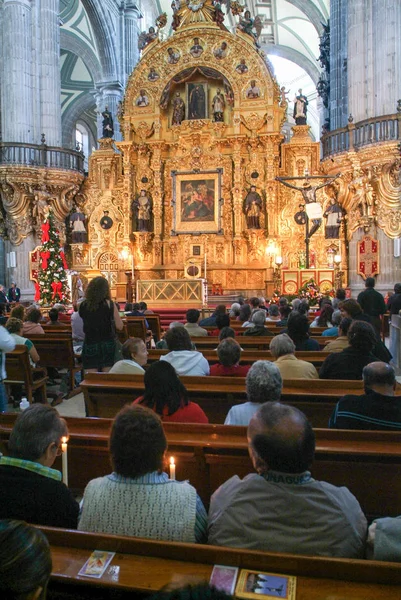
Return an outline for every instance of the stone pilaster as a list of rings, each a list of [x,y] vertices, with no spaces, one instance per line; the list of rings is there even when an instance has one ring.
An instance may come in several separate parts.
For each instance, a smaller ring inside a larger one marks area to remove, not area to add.
[[[354,116],[354,122],[395,112],[400,93],[401,81],[400,36],[401,26],[401,4],[392,0],[369,1],[363,0],[352,0],[348,7],[348,74],[349,112]]]
[[[38,244],[33,233],[24,239],[20,245],[16,246],[7,241],[5,243],[5,252],[16,252],[16,267],[7,269],[5,285],[9,287],[11,282],[15,281],[21,290],[21,296],[23,301],[31,300],[32,302],[34,295],[34,287],[33,283],[30,279],[29,262],[29,252],[33,250]]]
[[[41,129],[40,133],[44,133],[46,138],[46,143],[51,146],[62,146],[61,129],[61,99],[60,62],[60,45],[59,0],[41,0],[40,7],[40,97]]]
[[[34,139],[34,118],[32,56],[32,9],[30,0],[4,0],[3,7],[2,55],[1,64],[1,95],[2,117],[2,133],[3,141],[11,142],[39,143],[40,140]]]

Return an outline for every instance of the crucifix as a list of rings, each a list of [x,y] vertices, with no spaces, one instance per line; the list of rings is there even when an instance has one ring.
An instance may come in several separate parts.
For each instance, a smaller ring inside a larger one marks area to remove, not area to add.
[[[310,239],[314,233],[318,230],[322,223],[323,213],[321,205],[316,198],[316,191],[319,189],[331,184],[337,178],[342,174],[338,174],[333,177],[328,175],[310,176],[307,170],[303,177],[276,177],[277,181],[290,188],[300,191],[304,200],[304,204],[299,206],[301,210],[294,215],[295,221],[299,224],[305,224],[306,269],[309,269],[310,264],[309,255]],[[326,180],[322,184],[313,186],[310,181],[312,179]],[[297,186],[287,182],[304,179],[302,186]],[[313,225],[309,228],[310,220]]]

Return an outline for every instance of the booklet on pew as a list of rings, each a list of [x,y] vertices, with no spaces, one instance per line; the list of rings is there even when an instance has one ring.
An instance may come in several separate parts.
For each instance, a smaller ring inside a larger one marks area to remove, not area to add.
[[[79,572],[78,575],[88,577],[97,578],[101,578],[115,555],[115,552],[111,552],[95,550],[91,555]]]
[[[296,577],[273,573],[261,572],[253,570],[242,569],[241,571],[235,593],[236,598],[256,600],[256,598],[267,599],[276,598],[280,598],[284,600],[296,600]]]

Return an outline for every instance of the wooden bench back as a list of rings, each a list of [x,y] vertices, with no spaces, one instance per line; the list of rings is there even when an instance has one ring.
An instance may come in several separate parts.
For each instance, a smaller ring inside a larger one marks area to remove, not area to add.
[[[145,317],[126,317],[126,325],[127,333],[128,337],[135,337],[143,339],[145,342],[146,338],[146,334]]]
[[[145,317],[148,322],[150,328],[152,332],[154,339],[155,343],[161,339],[161,327],[160,318],[159,314],[146,314]]]
[[[33,335],[29,338],[33,343],[40,357],[40,365],[44,367],[50,367],[72,369],[75,367],[75,363],[73,345],[71,333],[67,333],[59,332],[59,335]]]
[[[18,383],[23,384],[27,388],[32,387],[33,382],[32,369],[29,358],[28,349],[26,345],[16,345],[14,351],[6,353],[6,370],[7,376],[5,381],[8,383]]]
[[[249,349],[255,349],[259,350],[268,349],[273,336],[244,336],[236,336],[236,340],[240,343],[241,347]],[[191,338],[198,350],[202,351],[202,348],[216,348],[219,343],[219,339],[217,336],[197,337],[192,336]],[[324,348],[332,339],[331,337],[316,336],[312,336],[311,339],[316,340],[319,344],[320,348]]]
[[[363,394],[363,381],[341,381],[296,379],[298,380],[285,380],[282,395],[282,401],[296,406],[305,413],[315,427],[326,427],[330,416],[339,398],[348,393],[355,394]],[[84,395],[88,416],[112,418],[127,403],[132,402],[144,392],[143,375],[127,375],[88,373],[81,385]],[[189,398],[200,405],[207,415],[211,423],[223,423],[231,407],[246,401],[245,378],[233,377],[193,377],[183,376],[179,378],[187,389]]]

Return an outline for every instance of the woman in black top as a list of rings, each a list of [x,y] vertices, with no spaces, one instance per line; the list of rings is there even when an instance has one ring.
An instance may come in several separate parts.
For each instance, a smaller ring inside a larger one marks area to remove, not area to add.
[[[109,283],[102,277],[100,276],[95,278],[90,282],[86,291],[85,299],[81,304],[79,308],[79,313],[83,321],[83,326],[85,337],[82,352],[82,356],[83,368],[87,370],[107,370],[115,363],[116,337],[116,329],[120,330],[124,327],[116,305],[111,301]]]

